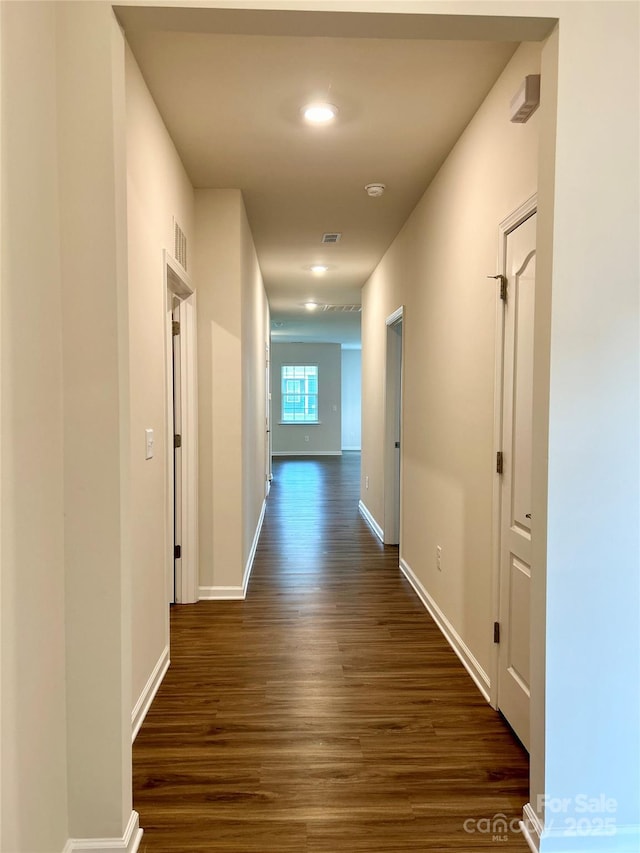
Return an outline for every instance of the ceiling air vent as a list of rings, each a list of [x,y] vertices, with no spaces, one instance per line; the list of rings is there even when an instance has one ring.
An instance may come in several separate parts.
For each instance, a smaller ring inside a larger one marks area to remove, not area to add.
[[[186,236],[174,218],[174,258],[182,266],[184,270],[187,270],[187,247]]]
[[[348,313],[361,312],[361,305],[321,305],[321,309],[326,312],[343,312]]]
[[[339,242],[341,238],[342,234],[339,232],[334,232],[328,233],[323,234],[321,242],[324,244],[334,244]]]

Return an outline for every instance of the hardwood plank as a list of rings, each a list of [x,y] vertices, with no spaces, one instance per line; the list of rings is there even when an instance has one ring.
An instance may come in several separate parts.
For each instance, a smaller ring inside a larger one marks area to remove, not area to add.
[[[140,853],[200,853],[204,851],[303,853],[434,851],[528,850],[522,836],[513,829],[498,839],[476,829],[499,813],[517,821],[528,798],[528,757],[500,715],[485,702],[398,569],[398,550],[380,545],[358,513],[359,454],[340,457],[274,460],[274,479],[246,602],[208,602],[171,608],[171,666],[134,745],[134,804],[145,830]]]

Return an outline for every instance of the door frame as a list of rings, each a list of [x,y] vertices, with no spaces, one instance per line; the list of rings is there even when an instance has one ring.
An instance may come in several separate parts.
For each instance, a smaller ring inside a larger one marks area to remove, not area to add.
[[[384,509],[383,540],[384,544],[400,544],[401,520],[402,468],[402,420],[404,325],[404,305],[400,305],[386,320],[385,388],[384,461]],[[394,450],[396,416],[398,406],[400,410],[400,444],[398,464],[399,472],[396,496],[396,457]],[[393,329],[402,325],[402,334],[399,347],[391,348]]]
[[[505,334],[505,318],[504,303],[500,297],[500,288],[496,286],[495,358],[493,452],[492,460],[496,460],[498,452],[503,450],[504,358]],[[494,464],[492,503],[492,592],[491,599],[492,623],[500,622],[501,546],[501,509],[502,479]],[[536,192],[499,223],[497,267],[499,275],[506,276],[507,237],[538,210],[537,194]],[[490,704],[494,709],[498,710],[499,680],[499,644],[494,643],[492,648],[490,684]],[[492,627],[487,625],[490,637],[492,633]]]
[[[165,418],[166,452],[166,575],[168,601],[178,603],[195,603],[198,599],[198,462],[196,297],[188,272],[164,249],[163,260],[165,299],[165,361],[166,393]],[[175,576],[174,543],[174,464],[172,303],[174,296],[180,300],[181,318],[180,338],[182,445],[181,486],[181,554],[179,576]]]

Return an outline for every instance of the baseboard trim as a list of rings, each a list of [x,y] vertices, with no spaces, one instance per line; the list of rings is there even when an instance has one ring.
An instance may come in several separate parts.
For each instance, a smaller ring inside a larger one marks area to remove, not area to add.
[[[490,679],[471,651],[458,634],[452,625],[403,558],[400,558],[400,568],[449,644],[460,660],[463,665],[486,700],[490,703]]]
[[[550,853],[636,853],[640,848],[640,825],[615,825],[611,827],[610,834],[603,832],[600,827],[592,832],[584,830],[577,832],[568,830],[564,819],[559,820],[560,826],[553,827],[553,818],[549,828],[545,828],[534,811],[530,803],[526,803],[523,810],[523,820],[519,822],[520,829],[532,853],[539,853],[542,847]],[[584,816],[588,824],[589,816],[602,818],[602,815],[591,815],[587,812]]]
[[[523,820],[519,824],[522,834],[532,853],[539,853],[540,847],[540,840],[542,833],[542,825],[538,817],[530,803],[526,803],[523,809]]]
[[[362,500],[360,500],[358,505],[359,511],[372,530],[380,540],[380,541],[384,543],[384,534],[382,529],[376,521]]]
[[[249,581],[251,574],[260,537],[266,509],[266,498],[263,502],[250,550],[245,567],[242,586],[244,599],[246,597]]]
[[[289,457],[306,456],[342,456],[342,450],[336,451],[315,451],[311,450],[309,451],[273,451],[271,456],[278,457],[285,456]]]
[[[126,830],[122,838],[102,838],[80,839],[72,838],[67,841],[62,853],[112,853],[116,850],[120,853],[136,853],[139,847],[143,832],[139,825],[139,816],[136,811],[132,811]]]
[[[245,567],[242,586],[199,586],[199,600],[243,600],[245,599],[258,545],[264,519],[266,508],[266,498],[263,502],[255,533]]]
[[[135,740],[150,707],[170,665],[170,650],[167,644],[160,656],[132,712],[132,742]]]
[[[198,596],[200,601],[215,600],[244,600],[245,594],[243,587],[239,586],[199,586]]]

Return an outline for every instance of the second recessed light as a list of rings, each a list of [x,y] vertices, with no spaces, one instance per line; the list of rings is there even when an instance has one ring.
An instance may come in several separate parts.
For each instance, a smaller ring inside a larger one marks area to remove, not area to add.
[[[310,267],[311,272],[316,275],[321,275],[325,274],[328,270],[328,266],[320,264],[315,264]]]
[[[323,125],[332,122],[335,118],[338,112],[337,107],[331,104],[318,102],[309,104],[304,107],[302,111],[304,118],[308,123],[316,125]]]

